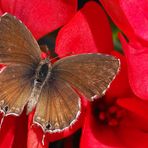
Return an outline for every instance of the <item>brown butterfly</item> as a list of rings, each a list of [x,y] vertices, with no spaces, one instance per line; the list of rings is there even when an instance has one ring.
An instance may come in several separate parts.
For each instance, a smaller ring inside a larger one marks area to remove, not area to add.
[[[81,104],[79,96],[76,92],[74,88],[78,89],[83,94],[91,101],[104,95],[111,82],[117,74],[119,67],[119,60],[114,57],[109,55],[99,54],[89,53],[91,54],[83,54],[66,57],[52,64],[49,58],[42,60],[40,57],[41,51],[39,46],[34,38],[30,32],[23,23],[13,16],[7,13],[1,17],[0,24],[0,63],[6,65],[6,69],[5,67],[0,74],[0,110],[3,112],[4,116],[10,115],[14,115],[19,116],[22,112],[25,106],[27,106],[27,114],[30,113],[36,106],[35,115],[34,113],[33,123],[40,125],[44,132],[59,132],[73,124],[76,120],[80,113]]]

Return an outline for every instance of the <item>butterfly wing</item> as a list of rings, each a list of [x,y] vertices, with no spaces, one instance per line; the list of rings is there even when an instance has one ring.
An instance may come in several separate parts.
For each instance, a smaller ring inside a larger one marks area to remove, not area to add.
[[[0,74],[0,108],[6,115],[9,114],[19,115],[22,111],[29,98],[33,85],[35,70],[40,60],[40,51],[39,47],[37,43],[29,31],[18,19],[13,16],[9,14],[6,14],[1,17],[0,22],[0,63],[1,63],[7,66],[6,67]]]
[[[96,98],[98,98],[104,95],[107,89],[117,73],[120,65],[119,60],[112,56],[101,54],[83,54],[79,55],[76,55],[64,58],[60,60],[53,65],[53,69],[52,72],[55,78],[59,78],[67,82],[82,92],[88,99],[92,100]]]
[[[37,105],[34,117],[34,123],[35,123],[41,126],[44,132],[59,132],[68,127],[73,123],[74,123],[76,118],[78,117],[80,109],[80,100],[78,95],[77,94],[68,83],[64,81],[59,79],[54,79],[52,76],[46,83],[43,88],[38,102]]]
[[[40,49],[36,41],[30,32],[22,22],[15,17],[7,13],[1,17],[0,24],[0,63],[15,63],[22,62],[26,60],[28,60],[27,63],[29,64],[33,62],[31,61],[39,61],[40,59]]]
[[[44,131],[55,132],[60,131],[69,126],[75,121],[78,116],[80,112],[80,101],[79,97],[75,91],[74,91],[73,87],[78,88],[88,99],[93,100],[95,96],[100,97],[102,96],[117,73],[119,66],[119,60],[111,56],[99,54],[83,54],[81,55],[77,55],[64,58],[56,62],[53,66],[51,71],[51,75],[49,79],[44,86],[36,109],[34,119],[34,123],[38,124],[42,127]]]

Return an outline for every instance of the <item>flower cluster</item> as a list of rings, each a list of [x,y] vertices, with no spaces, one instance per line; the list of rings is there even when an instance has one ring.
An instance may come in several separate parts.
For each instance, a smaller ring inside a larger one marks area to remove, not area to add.
[[[45,145],[43,146],[41,141],[43,133],[39,127],[32,126],[32,122],[33,112],[27,117],[24,111],[20,117],[13,117],[9,116],[5,119],[0,132],[0,148],[13,147],[22,147],[35,148],[48,147],[48,143],[72,135],[77,130],[81,128],[82,130],[80,141],[80,148],[147,148],[148,146],[148,94],[148,17],[146,13],[148,9],[147,0],[129,0],[100,0],[99,2],[89,1],[79,10],[77,8],[77,0],[72,0],[68,1],[62,0],[23,0],[19,1],[15,0],[0,0],[0,15],[6,12],[8,12],[17,17],[28,27],[37,40],[49,33],[61,27],[56,38],[55,51],[59,56],[67,55],[67,53],[79,54],[82,53],[104,53],[112,55],[120,59],[121,63],[121,67],[119,73],[104,96],[101,98],[92,102],[87,102],[82,97],[82,112],[80,117],[76,123],[71,128],[59,133],[48,134],[45,138]],[[115,24],[121,31],[118,36],[122,45],[123,54],[117,51],[115,51],[112,36],[112,32],[107,15],[107,13]],[[0,65],[0,69],[4,66]]]

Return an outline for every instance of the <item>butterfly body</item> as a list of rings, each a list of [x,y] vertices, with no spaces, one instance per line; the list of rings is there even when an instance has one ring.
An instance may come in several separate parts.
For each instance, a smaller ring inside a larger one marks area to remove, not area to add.
[[[41,127],[45,133],[48,132],[60,132],[69,127],[77,120],[80,114],[81,110],[81,102],[80,98],[75,89],[79,90],[89,101],[93,101],[94,99],[99,98],[103,96],[118,72],[120,65],[120,61],[114,57],[110,55],[106,55],[97,53],[89,53],[77,55],[73,55],[68,57],[63,58],[51,65],[51,64],[48,58],[44,60],[40,59],[41,52],[40,48],[38,44],[34,38],[31,33],[24,24],[15,17],[7,13],[1,17],[0,24],[0,64],[6,65],[6,67],[0,74],[0,111],[4,113],[4,116],[11,115],[19,116],[22,112],[25,106],[27,106],[27,115],[35,108],[35,112],[33,118],[33,123],[35,123]]]
[[[36,67],[34,82],[33,82],[34,84],[31,95],[30,94],[29,100],[27,104],[27,114],[29,114],[35,107],[37,103],[41,92],[44,85],[49,78],[50,80],[51,71],[52,67],[50,62],[48,58],[45,59],[40,61],[40,62],[37,68]]]

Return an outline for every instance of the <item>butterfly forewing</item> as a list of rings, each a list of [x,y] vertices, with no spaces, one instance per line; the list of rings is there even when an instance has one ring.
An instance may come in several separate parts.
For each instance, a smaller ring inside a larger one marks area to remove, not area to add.
[[[82,54],[80,55],[76,55],[64,58],[55,63],[53,66],[52,72],[55,78],[58,78],[63,80],[67,82],[81,91],[88,99],[92,100],[96,98],[101,97],[105,92],[109,86],[109,85],[117,73],[119,68],[119,60],[112,56],[100,54]]]
[[[14,63],[14,62],[18,63],[25,62],[29,64],[29,63],[40,60],[40,49],[36,41],[30,32],[23,23],[13,16],[7,13],[1,17],[0,24],[0,63]],[[28,60],[27,62],[24,60]]]
[[[33,86],[32,86],[31,82],[28,81],[28,78],[20,74],[20,70],[19,73],[15,73],[18,72],[14,70],[9,67],[7,67],[7,68],[1,75],[0,73],[0,78],[5,78],[2,80],[0,79],[0,104],[1,110],[3,110],[7,116],[7,114],[13,114],[18,115],[22,112],[24,107],[27,102]],[[12,76],[8,76],[8,74],[10,75],[9,71],[14,71],[10,74],[12,74]],[[5,108],[7,105],[8,109],[6,111]],[[15,68],[17,68],[16,66]]]
[[[37,43],[31,34],[25,26],[17,19],[9,14],[6,14],[1,17],[0,24],[0,63],[5,64],[6,68],[0,73],[0,105],[1,111],[3,111],[6,115],[9,114],[19,115],[22,111],[29,98],[33,86],[34,80],[35,71],[37,67],[40,60],[40,51],[39,47]]]
[[[36,123],[40,125],[43,129],[44,131],[51,132],[56,132],[61,131],[67,127],[69,127],[75,121],[79,114],[80,108],[80,101],[79,97],[76,93],[71,87],[68,83],[62,80],[56,79],[52,79],[50,78],[45,85],[42,90],[40,98],[36,108],[34,119],[34,123]]]

